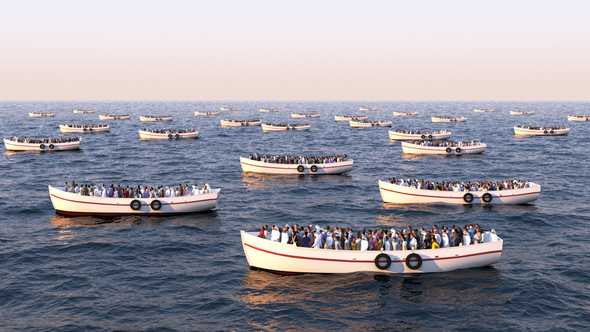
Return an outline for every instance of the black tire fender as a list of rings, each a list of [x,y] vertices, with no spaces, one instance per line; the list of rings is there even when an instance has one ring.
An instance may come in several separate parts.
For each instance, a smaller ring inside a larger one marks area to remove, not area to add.
[[[446,150],[447,153],[451,153],[452,151],[453,150],[449,147],[447,147]]]
[[[545,129],[544,134],[548,134],[548,131],[546,130]]]
[[[180,135],[179,137],[179,134],[175,134],[175,139],[179,139]]]
[[[155,199],[157,200],[153,200],[150,204],[150,207],[154,210],[160,210],[162,206],[162,204],[159,200]]]
[[[130,208],[135,211],[139,210],[140,209],[142,205],[140,201],[136,199],[135,199],[130,202]]]
[[[406,257],[405,262],[407,267],[412,270],[416,270],[420,268],[422,264],[422,259],[420,255],[415,253],[411,253]],[[416,265],[412,265],[411,260],[413,259],[417,260],[417,264]]]
[[[311,172],[317,172],[318,168],[316,165],[312,165],[310,168]]]
[[[554,130],[551,130],[550,133],[552,135],[555,133]]]
[[[83,131],[86,132],[89,130],[87,128],[83,128]]]
[[[427,137],[423,134],[422,136],[421,134],[421,138],[424,139]]]
[[[40,149],[45,149],[45,145],[44,144],[40,144],[39,148],[40,146]]]
[[[298,172],[302,172],[304,171],[304,167],[303,165],[299,165],[298,167],[297,165],[297,170]]]
[[[483,194],[482,197],[483,202],[488,203],[490,203],[492,201],[493,197],[491,194],[486,192],[486,193]]]
[[[430,133],[428,136],[429,141],[430,139],[431,141],[433,137]]]
[[[49,146],[49,149],[54,149],[54,145],[53,144],[49,144],[48,148]]]
[[[173,138],[173,135],[172,134],[168,134],[168,138],[171,139]]]
[[[474,198],[473,194],[469,193],[467,193],[463,196],[463,200],[467,203],[472,203],[474,199]]]
[[[392,262],[390,256],[386,254],[382,253],[379,253],[375,258],[374,262],[376,267],[381,270],[386,270],[390,267]],[[386,260],[384,265],[382,265],[383,261],[384,258]]]
[[[462,151],[460,147],[457,147],[455,150],[456,153],[461,153]]]

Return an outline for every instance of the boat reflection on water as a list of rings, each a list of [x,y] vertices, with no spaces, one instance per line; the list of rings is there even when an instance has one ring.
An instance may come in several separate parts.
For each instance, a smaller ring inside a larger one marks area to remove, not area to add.
[[[56,153],[62,156],[64,155],[71,154],[83,153],[84,152],[83,148],[79,148],[81,149],[73,150],[61,150],[57,151],[51,150],[43,150],[39,149],[38,151],[16,151],[6,150],[5,153],[6,155],[29,154],[40,154],[47,153],[51,154]]]
[[[465,326],[464,318],[460,313],[469,312],[480,312],[490,319],[469,319],[468,325],[471,330],[484,330],[489,328],[489,324],[496,325],[506,299],[503,295],[503,282],[500,270],[493,267],[460,270],[448,273],[391,275],[368,273],[334,274],[306,274],[286,277],[267,272],[250,269],[242,281],[244,288],[236,295],[256,316],[256,310],[264,311],[264,317],[274,316],[281,317],[281,329],[330,329],[329,325],[317,326],[307,326],[306,320],[299,317],[316,317],[319,312],[328,325],[330,321],[337,322],[339,328],[360,330],[416,328],[423,325],[424,318],[443,313],[448,316],[448,312],[457,313],[456,326]],[[266,322],[251,320],[252,328],[258,330],[277,328],[272,320]],[[292,326],[284,316],[293,313]],[[375,316],[377,310],[380,319],[366,319]],[[450,322],[447,316],[444,322]]]
[[[431,154],[417,154],[401,153],[401,157],[405,160],[410,161],[414,161],[421,160],[426,158],[430,159],[431,158],[437,158],[441,159],[450,158],[476,158],[481,157],[482,154],[456,154],[454,153],[441,155]]]
[[[221,230],[221,220],[216,210],[209,210],[211,211],[199,212],[185,215],[169,216],[164,217],[158,216],[142,216],[134,215],[106,217],[90,216],[68,217],[57,214],[52,218],[47,219],[54,226],[84,226],[119,225],[131,226],[146,223],[152,224],[165,223],[173,225],[182,225],[202,227],[213,230]]]
[[[288,175],[274,174],[264,174],[249,172],[242,172],[242,181],[245,188],[252,189],[273,189],[278,186],[285,187],[298,187],[303,183],[313,182],[332,183],[339,183],[348,181],[352,179],[351,174],[333,175],[310,175],[298,174],[294,175],[286,174]]]

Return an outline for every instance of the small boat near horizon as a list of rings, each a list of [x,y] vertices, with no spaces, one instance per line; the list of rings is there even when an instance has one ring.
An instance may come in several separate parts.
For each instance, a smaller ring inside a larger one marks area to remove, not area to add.
[[[110,130],[110,126],[105,124],[91,125],[79,125],[69,124],[65,124],[63,125],[59,125],[60,131],[64,133],[86,133],[105,132],[109,132]]]
[[[451,132],[445,130],[431,131],[410,131],[404,130],[397,129],[393,130],[389,130],[388,132],[391,140],[420,140],[418,139],[427,140],[445,140],[451,137]]]
[[[219,115],[219,111],[194,111],[194,115],[197,116],[204,116],[215,115]]]
[[[239,109],[236,107],[221,107],[220,110],[223,111],[236,111]]]
[[[260,110],[259,108],[260,112],[277,112],[280,110],[276,108],[260,108]]]
[[[396,116],[415,116],[419,115],[419,112],[395,112],[394,110],[393,115]]]
[[[102,114],[104,115],[99,115],[99,120],[121,120],[130,119],[130,115],[110,115]]]
[[[510,115],[531,115],[535,113],[534,111],[510,111]]]
[[[471,146],[471,142],[445,142],[439,145],[442,146],[432,145],[428,146],[428,143],[434,143],[429,141],[421,141],[421,144],[417,144],[413,142],[401,142],[403,153],[414,154],[424,154],[447,155],[454,152],[456,155],[469,154],[477,154],[485,152],[487,145],[475,140]],[[426,143],[426,145],[422,144]]]
[[[528,187],[518,189],[506,190],[478,191],[446,191],[419,189],[395,184],[380,180],[378,182],[381,196],[384,203],[412,204],[417,203],[468,204],[476,203],[487,204],[508,204],[513,205],[520,204],[524,204],[538,199],[541,192],[541,186],[531,182]]]
[[[335,115],[335,120],[338,121],[342,121],[361,120],[365,120],[369,117],[362,115],[353,115],[349,116],[345,115]]]
[[[73,113],[78,114],[88,114],[95,113],[95,111],[93,110],[73,110]]]
[[[37,140],[33,143],[25,142],[19,142],[15,140],[8,139],[4,139],[5,148],[9,151],[58,151],[75,150],[79,150],[83,142],[77,137],[72,138],[64,139],[49,139]],[[65,140],[69,140],[72,139],[74,140],[67,142]],[[57,141],[59,140],[63,140],[65,141]]]
[[[353,166],[353,160],[351,159],[346,161],[329,163],[299,164],[291,164],[275,163],[253,160],[249,158],[240,157],[240,162],[243,172],[248,172],[274,174],[312,174],[316,175],[341,174],[351,171]]]
[[[474,109],[474,112],[478,113],[493,112],[494,112],[494,109]]]
[[[348,122],[351,128],[361,128],[380,127],[391,127],[393,122],[389,121],[376,121],[360,120],[354,119]]]
[[[571,129],[564,126],[552,126],[548,127],[534,126],[519,126],[521,125],[513,127],[515,135],[536,136],[561,136],[568,135]]]
[[[207,211],[216,208],[217,202],[220,196],[220,189],[211,189],[211,193],[205,193],[197,195],[170,197],[142,198],[121,198],[89,196],[66,192],[62,189],[56,187],[48,186],[50,198],[54,208],[58,214],[70,217],[85,216],[98,216],[107,217],[133,215],[152,216],[163,216],[187,214],[191,213]]]
[[[569,122],[576,121],[583,122],[590,121],[590,116],[571,115],[570,115],[569,114],[567,118]]]
[[[261,121],[260,119],[246,120],[237,120],[223,119],[225,120],[221,120],[221,126],[224,127],[240,127],[257,126],[261,126]]]
[[[359,110],[362,111],[373,111],[378,110],[378,108],[362,107],[360,107]]]
[[[320,114],[318,113],[291,113],[291,117],[294,118],[319,118],[320,116]]]
[[[29,112],[29,117],[55,117],[56,113],[54,112]]]
[[[143,116],[139,116],[139,120],[142,122],[156,122],[169,121],[173,121],[173,117],[169,115],[165,116],[149,116],[145,115]]]
[[[262,130],[266,132],[271,131],[290,131],[288,130],[295,131],[309,131],[310,129],[310,125],[306,123],[298,124],[278,124],[267,123],[260,125],[262,126]]]
[[[434,116],[436,117],[431,117],[431,121],[434,122],[466,122],[468,118],[464,117],[444,117]]]
[[[140,139],[164,139],[162,140],[171,139],[196,139],[199,137],[199,133],[196,129],[178,130],[160,130],[148,129],[144,128],[139,130]]]
[[[314,273],[353,273],[364,272],[387,273],[426,273],[449,272],[454,270],[488,266],[495,264],[500,260],[503,248],[503,242],[501,238],[492,236],[489,232],[484,232],[484,243],[433,249],[382,251],[370,250],[366,251],[354,250],[335,250],[310,248],[281,243],[258,237],[258,232],[248,232],[241,230],[241,237],[244,253],[251,268],[286,275]]]

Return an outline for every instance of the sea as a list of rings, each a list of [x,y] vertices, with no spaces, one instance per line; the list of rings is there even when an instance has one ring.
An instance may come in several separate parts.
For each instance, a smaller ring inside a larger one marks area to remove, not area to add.
[[[590,330],[590,122],[567,122],[567,115],[590,115],[590,101],[413,101],[183,100],[110,101],[96,100],[52,100],[44,101],[0,101],[0,132],[4,138],[15,136],[34,138],[71,137],[59,131],[59,124],[110,124],[111,132],[80,135],[84,145],[80,151],[50,152],[4,152],[0,162],[0,331],[329,331],[395,330],[414,331],[577,331]],[[478,223],[486,230],[494,229],[504,241],[502,259],[492,267],[467,269],[447,273],[398,275],[377,273],[279,275],[250,269],[242,248],[240,230],[258,231],[262,225],[311,225],[380,229],[461,225]],[[48,194],[48,186],[62,187],[65,181],[84,184],[170,186],[208,182],[212,188],[222,188],[217,208],[209,212],[169,217],[62,217],[56,214]],[[383,204],[377,182],[391,177],[441,181],[528,180],[543,186],[539,200],[518,206]],[[480,139],[488,148],[482,155],[436,156],[403,154],[399,142],[389,140],[387,128],[350,129],[348,122],[335,122],[334,115],[367,115],[370,120],[393,120],[393,129],[452,131],[451,141]],[[243,173],[238,159],[253,153],[308,156],[346,154],[355,161],[352,171],[343,175],[272,175]],[[262,132],[261,127],[221,128],[220,119],[258,119],[273,123],[311,123],[310,132]],[[194,140],[139,140],[139,128],[166,129],[198,129],[200,137]],[[572,130],[567,137],[517,137],[512,130],[515,125],[565,125]],[[173,115],[174,122],[140,123],[139,115]],[[467,116],[463,123],[431,123],[430,116]],[[131,114],[131,120],[99,121],[99,114]],[[238,111],[222,111],[217,116],[194,116],[194,111],[217,111],[222,107],[237,107]],[[319,119],[292,119],[290,113],[321,113]],[[30,118],[28,112],[56,112],[56,117]],[[394,117],[392,111],[419,112],[418,116]],[[534,115],[509,115],[509,110],[533,110]],[[73,114],[73,109],[94,109],[96,114]],[[277,113],[260,113],[259,108],[279,108]],[[495,112],[475,113],[474,108],[493,108]],[[377,107],[376,111],[360,111],[358,107]]]

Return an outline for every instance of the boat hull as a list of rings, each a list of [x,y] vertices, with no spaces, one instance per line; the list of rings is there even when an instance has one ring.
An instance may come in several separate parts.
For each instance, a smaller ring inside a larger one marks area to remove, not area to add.
[[[4,139],[6,150],[11,151],[58,151],[75,150],[79,150],[82,144],[82,141],[71,142],[65,143],[19,143]]]
[[[112,115],[114,116],[106,115],[99,115],[99,120],[121,120],[130,119],[130,115]]]
[[[530,115],[534,114],[534,111],[510,111],[510,115]]]
[[[460,118],[456,118],[448,119],[443,118],[431,117],[431,121],[434,123],[435,122],[466,122],[467,120],[468,119],[464,117]]]
[[[240,157],[240,161],[243,172],[250,172],[272,174],[312,174],[317,175],[340,174],[351,171],[353,166],[353,160],[336,163],[316,164],[286,164],[268,163],[252,160],[248,158]],[[316,172],[312,172],[311,168],[315,165],[317,168]],[[302,165],[303,170],[300,172],[297,168]]]
[[[318,118],[321,116],[318,114],[302,114],[292,113],[291,116],[293,118]]]
[[[418,140],[422,139],[431,140],[445,140],[451,137],[451,132],[442,133],[436,134],[406,134],[393,131],[389,131],[389,136],[391,140]]]
[[[55,117],[56,114],[54,113],[48,113],[44,114],[36,113],[29,113],[29,116],[32,117]]]
[[[379,180],[379,187],[382,200],[386,203],[411,204],[420,203],[468,204],[506,204],[510,205],[523,204],[536,200],[539,196],[541,191],[541,186],[510,190],[492,191],[473,191],[465,192],[443,191],[416,189],[410,187],[400,186]],[[486,193],[490,193],[492,197],[491,202],[485,203],[481,197]],[[468,203],[463,199],[466,193],[473,194],[473,202]]]
[[[263,124],[262,125],[262,130],[266,132],[273,131],[310,131],[310,125],[293,127],[289,127],[271,126]]]
[[[142,122],[160,122],[173,121],[173,117],[146,117],[140,116],[139,119]]]
[[[195,111],[194,114],[196,116],[206,116],[215,115],[219,115],[219,111],[205,112]]]
[[[389,122],[375,123],[367,123],[352,121],[349,122],[351,128],[361,128],[380,127],[390,127],[392,126],[392,122],[388,121]]]
[[[102,127],[83,128],[75,127],[71,127],[60,125],[60,131],[64,133],[84,133],[105,132],[109,132],[110,130],[110,126]]]
[[[571,122],[575,121],[580,122],[585,122],[590,121],[590,116],[568,116],[567,119]]]
[[[472,146],[450,147],[423,146],[409,143],[401,142],[403,153],[414,154],[434,154],[438,155],[457,154],[477,154],[485,152],[487,145],[483,144]]]
[[[569,128],[557,130],[538,130],[526,129],[514,127],[514,131],[515,135],[537,136],[561,136],[568,135],[570,131],[570,129]]]
[[[386,273],[426,273],[447,272],[462,269],[489,266],[498,262],[502,258],[503,240],[472,245],[428,250],[382,251],[333,250],[297,247],[293,245],[279,243],[256,237],[257,233],[250,233],[241,231],[243,249],[249,265],[253,268],[284,274],[313,273],[346,273],[363,272]],[[423,262],[418,269],[410,269],[406,264],[406,258],[413,253],[418,254]],[[376,267],[375,260],[382,253],[389,256],[392,265],[383,270]]]
[[[225,121],[221,120],[221,126],[224,127],[244,127],[261,126],[261,121],[253,122],[235,122]]]
[[[343,121],[360,120],[365,120],[369,117],[366,116],[350,117],[335,116],[335,120],[338,121]]]
[[[415,116],[419,115],[419,112],[393,112],[393,115],[396,116]]]
[[[139,133],[140,139],[157,139],[161,140],[176,139],[197,139],[199,136],[199,132],[187,133],[155,133],[147,132],[140,130],[139,129]],[[178,135],[178,137],[175,136]]]
[[[91,196],[84,196],[72,193],[67,193],[60,189],[49,186],[49,192],[52,203],[55,209],[59,214],[69,216],[114,216],[133,215],[160,216],[184,214],[207,211],[215,208],[220,195],[220,189],[213,189],[211,193],[197,195],[174,197],[148,198],[107,198]],[[150,205],[153,200],[159,200],[162,207],[158,210],[151,209]],[[130,205],[133,200],[138,200],[141,204],[140,210],[133,210]]]
[[[78,114],[91,114],[96,112],[93,110],[73,110],[73,113]]]

